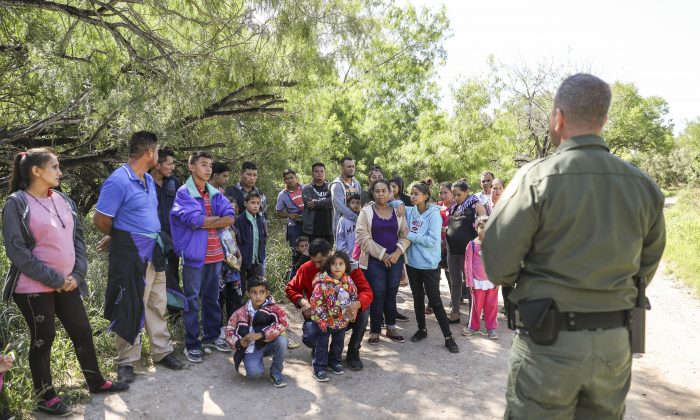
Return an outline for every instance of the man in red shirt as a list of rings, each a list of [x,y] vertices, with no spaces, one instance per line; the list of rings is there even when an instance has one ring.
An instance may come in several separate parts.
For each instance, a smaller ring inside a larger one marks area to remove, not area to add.
[[[290,301],[300,308],[304,317],[303,334],[302,342],[313,350],[316,341],[311,332],[311,306],[307,299],[311,294],[313,289],[312,282],[331,253],[331,244],[323,238],[316,238],[310,244],[309,249],[310,261],[301,265],[296,274],[285,288],[285,292]],[[368,309],[373,299],[373,293],[361,269],[355,267],[350,274],[358,290],[358,300],[352,302],[348,309],[348,317],[355,320],[348,325],[347,330],[352,330],[347,350],[346,359],[349,368],[354,371],[363,370],[363,365],[359,356],[359,352],[369,316]]]

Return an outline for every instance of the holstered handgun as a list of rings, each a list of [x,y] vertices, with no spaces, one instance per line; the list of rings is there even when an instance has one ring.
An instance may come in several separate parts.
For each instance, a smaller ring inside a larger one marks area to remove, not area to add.
[[[638,293],[636,298],[635,305],[630,312],[629,328],[630,342],[631,353],[645,353],[646,310],[652,309],[646,294],[646,283],[644,279],[640,277],[635,277],[634,280]]]

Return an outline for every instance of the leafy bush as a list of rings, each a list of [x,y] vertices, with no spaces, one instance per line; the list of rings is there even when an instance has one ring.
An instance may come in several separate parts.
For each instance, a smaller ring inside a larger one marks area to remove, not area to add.
[[[667,244],[664,256],[668,263],[668,268],[682,280],[700,291],[700,253],[700,190],[694,189],[689,189],[679,192],[677,204],[666,212]]]

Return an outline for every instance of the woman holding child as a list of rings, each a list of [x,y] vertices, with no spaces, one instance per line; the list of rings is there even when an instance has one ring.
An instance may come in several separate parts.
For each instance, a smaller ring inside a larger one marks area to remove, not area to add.
[[[370,333],[369,344],[378,345],[381,331],[382,313],[386,321],[386,336],[397,343],[406,341],[396,330],[396,298],[403,269],[404,259],[403,255],[410,244],[406,236],[408,231],[405,216],[397,214],[396,210],[389,205],[390,187],[386,180],[381,179],[374,182],[371,188],[375,202],[363,208],[357,220],[356,233],[356,242],[360,244],[361,253],[359,263],[372,289],[374,297],[370,307]]]

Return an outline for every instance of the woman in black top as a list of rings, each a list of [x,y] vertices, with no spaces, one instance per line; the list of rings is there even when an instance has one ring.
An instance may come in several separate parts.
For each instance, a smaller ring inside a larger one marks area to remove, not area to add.
[[[447,262],[450,275],[450,286],[452,309],[449,319],[451,323],[460,323],[460,305],[462,298],[462,284],[464,280],[464,271],[465,253],[467,244],[477,236],[474,224],[476,217],[487,214],[485,209],[476,196],[470,194],[466,180],[462,179],[452,184],[452,191],[454,198],[454,204],[448,211],[448,222],[446,238],[447,246]],[[471,307],[471,296],[467,295],[470,309]]]

